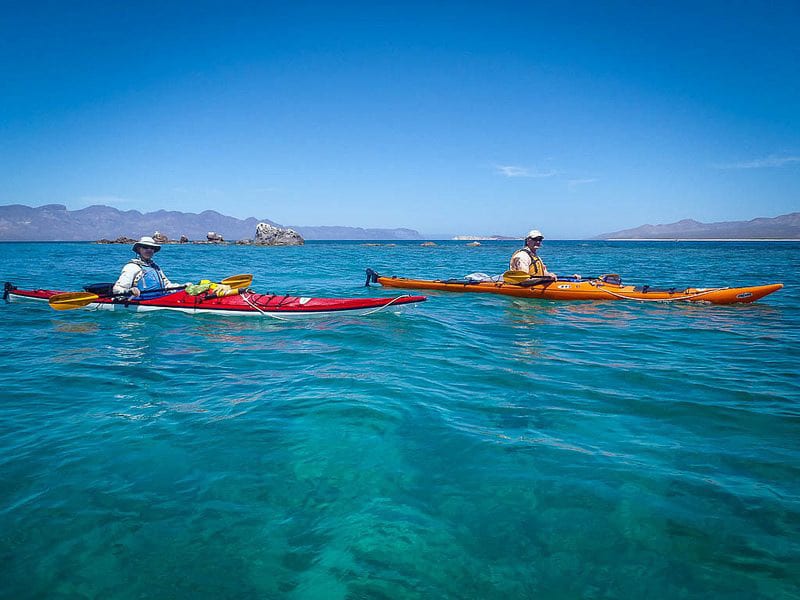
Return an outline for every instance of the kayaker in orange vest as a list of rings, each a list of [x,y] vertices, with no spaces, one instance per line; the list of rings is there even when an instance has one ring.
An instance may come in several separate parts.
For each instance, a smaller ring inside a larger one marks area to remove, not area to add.
[[[510,260],[509,269],[513,271],[520,271],[529,273],[533,277],[548,277],[557,278],[556,274],[548,271],[541,258],[537,256],[537,251],[541,246],[544,235],[537,229],[529,231],[525,238],[525,246],[514,253]]]
[[[173,283],[169,280],[160,268],[153,260],[154,254],[159,251],[161,246],[151,237],[145,236],[133,245],[132,250],[137,254],[137,258],[132,259],[123,268],[120,276],[113,287],[113,294],[129,294],[133,296],[154,297],[165,295],[165,288],[175,287]]]

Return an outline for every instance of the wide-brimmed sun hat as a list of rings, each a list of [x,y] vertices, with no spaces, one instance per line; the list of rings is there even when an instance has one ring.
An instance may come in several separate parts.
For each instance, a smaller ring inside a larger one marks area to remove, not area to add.
[[[132,246],[132,250],[136,253],[139,247],[149,247],[153,248],[155,252],[159,251],[161,247],[152,237],[144,236]]]
[[[534,229],[530,231],[527,234],[525,239],[534,239],[538,238],[542,239],[544,238],[543,234],[538,230]]]

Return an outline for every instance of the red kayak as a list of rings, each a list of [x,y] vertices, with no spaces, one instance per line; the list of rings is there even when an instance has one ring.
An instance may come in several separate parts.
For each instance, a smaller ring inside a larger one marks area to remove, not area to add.
[[[49,303],[54,308],[61,310],[80,308],[91,310],[131,311],[136,312],[167,310],[193,314],[237,315],[289,319],[345,314],[364,316],[427,300],[425,296],[405,295],[392,297],[352,298],[318,298],[256,293],[243,289],[237,294],[220,297],[204,294],[193,296],[182,290],[155,298],[140,300],[130,297],[103,297],[81,292],[63,292],[42,289],[28,290],[18,289],[6,283],[4,297],[8,300],[29,300]]]

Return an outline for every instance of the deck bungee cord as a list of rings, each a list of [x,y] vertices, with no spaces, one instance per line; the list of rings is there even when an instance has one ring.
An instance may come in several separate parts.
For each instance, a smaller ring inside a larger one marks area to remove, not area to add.
[[[386,309],[390,306],[403,299],[411,297],[409,294],[393,297],[391,300],[382,306],[369,310],[363,314],[366,316],[371,315],[382,311]]]
[[[656,302],[691,301],[702,296],[712,293],[731,289],[729,288],[716,288],[700,291],[695,293],[677,297],[671,297],[667,299],[659,298],[632,297],[617,293],[603,286],[596,286],[598,290],[602,290],[604,292],[612,295],[620,299],[643,302]],[[646,294],[647,292],[642,292]]]

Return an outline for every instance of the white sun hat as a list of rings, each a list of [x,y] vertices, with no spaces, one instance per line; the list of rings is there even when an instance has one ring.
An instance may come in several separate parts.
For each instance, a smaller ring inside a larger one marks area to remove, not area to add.
[[[152,237],[148,236],[142,236],[139,241],[135,243],[132,248],[135,253],[139,247],[150,247],[154,248],[155,252],[159,251],[161,247]]]
[[[525,239],[534,238],[544,238],[543,234],[538,230],[534,229],[530,231],[527,234]]]

